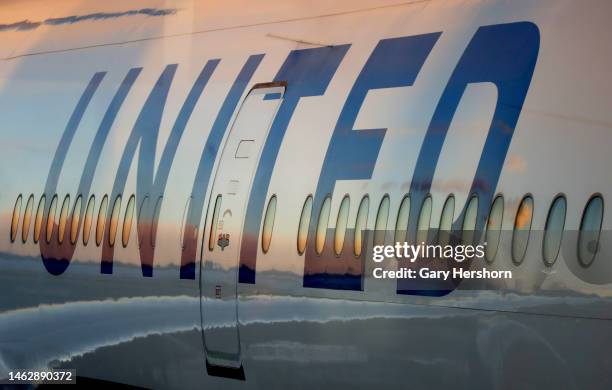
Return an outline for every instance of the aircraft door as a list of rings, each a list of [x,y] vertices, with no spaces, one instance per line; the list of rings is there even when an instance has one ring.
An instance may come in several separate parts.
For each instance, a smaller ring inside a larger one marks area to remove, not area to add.
[[[246,206],[252,186],[257,184],[252,183],[262,149],[272,122],[282,101],[285,90],[284,84],[278,83],[256,84],[244,99],[225,142],[214,178],[208,210],[207,228],[203,250],[203,263],[201,282],[202,325],[208,365],[236,368],[241,368],[239,329],[238,324],[237,288],[239,256]]]

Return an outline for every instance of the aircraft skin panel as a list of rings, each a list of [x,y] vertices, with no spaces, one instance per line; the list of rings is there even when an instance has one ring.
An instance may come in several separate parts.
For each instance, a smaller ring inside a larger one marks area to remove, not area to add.
[[[238,0],[216,4],[192,1],[128,3],[63,3],[52,9],[42,1],[1,5],[0,35],[0,378],[9,368],[74,367],[80,376],[151,388],[494,387],[610,388],[611,221],[606,202],[612,194],[609,145],[612,141],[609,4],[606,1],[359,1],[281,3],[267,0],[254,7]],[[393,244],[397,229],[415,233],[419,211],[427,196],[432,200],[430,229],[438,229],[446,199],[453,194],[452,230],[459,235],[472,198],[478,195],[476,234],[483,241],[490,205],[500,193],[505,205],[496,257],[490,265],[484,259],[471,265],[513,271],[513,279],[465,280],[453,286],[423,288],[397,281],[373,278],[374,267],[398,268],[397,260],[375,263],[370,259],[379,210],[388,196],[385,244]],[[255,84],[273,82],[286,88],[263,96],[263,103],[279,99],[266,138],[257,157],[252,186],[245,172],[234,175],[224,169],[249,153],[247,143],[222,158],[231,127],[242,120],[239,109]],[[578,258],[581,218],[592,197],[604,199],[599,243],[594,261],[586,267]],[[544,229],[553,199],[562,195],[567,203],[560,254],[551,266],[543,261]],[[531,232],[523,258],[516,260],[513,230],[524,197],[532,197]],[[228,197],[247,189],[228,238],[215,216],[215,195]],[[216,327],[236,329],[238,355],[222,354],[224,343],[205,339]],[[368,196],[367,221],[362,255],[354,256],[355,227],[360,203]],[[237,368],[244,374],[244,381],[207,373],[207,346],[214,345],[219,353],[208,364]],[[349,197],[342,254],[333,253],[341,205]],[[306,246],[298,251],[299,218],[309,195],[313,206],[306,225]],[[403,197],[410,196],[409,217],[397,227]],[[245,177],[244,183],[215,184],[215,178]],[[328,222],[318,223],[327,197],[330,201]],[[228,249],[239,254],[229,262],[216,260]],[[229,314],[223,303],[227,297],[237,312]],[[266,215],[273,197],[275,199],[273,219]],[[322,254],[317,253],[317,240],[324,239]],[[261,236],[272,237],[264,250]],[[72,221],[78,198],[78,222]],[[18,203],[17,228],[12,221]]]

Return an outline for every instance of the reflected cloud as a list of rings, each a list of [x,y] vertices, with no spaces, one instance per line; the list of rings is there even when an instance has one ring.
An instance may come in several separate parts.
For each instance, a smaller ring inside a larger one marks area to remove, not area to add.
[[[67,24],[73,24],[85,21],[96,21],[112,19],[123,17],[140,15],[157,17],[158,16],[167,16],[176,14],[178,10],[175,8],[160,9],[156,8],[142,8],[144,9],[131,10],[120,12],[102,12],[83,15],[75,15],[57,18],[50,18],[43,21],[36,21],[24,20],[17,22],[6,24],[0,24],[0,32],[5,31],[27,31],[35,29],[42,25],[55,26]]]
[[[53,361],[66,361],[104,347],[125,343],[140,337],[168,334],[199,329],[199,298],[184,296],[154,296],[156,297],[123,298],[116,300],[92,301],[79,301],[62,304],[40,305],[36,307],[5,311],[0,316],[0,377],[6,375],[6,369],[24,366],[31,367],[46,367]]]
[[[0,24],[0,32],[5,31],[15,30],[18,31],[27,31],[38,28],[42,23],[43,22],[32,22],[28,20],[24,20],[18,22],[7,24]]]
[[[319,364],[333,364],[354,363],[367,364],[367,354],[355,346],[316,344],[308,344],[299,342],[283,341],[270,341],[272,342],[255,343],[249,347],[250,356],[255,360],[260,361],[279,361],[303,364],[307,364],[315,362]]]

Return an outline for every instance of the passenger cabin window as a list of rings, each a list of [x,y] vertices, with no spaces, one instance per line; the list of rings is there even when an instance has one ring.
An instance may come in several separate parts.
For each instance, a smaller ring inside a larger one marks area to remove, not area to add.
[[[297,251],[301,256],[304,252],[307,244],[308,230],[310,222],[312,210],[312,206],[313,200],[310,194],[306,199],[302,208],[301,214],[299,222],[297,240]]]
[[[222,196],[218,194],[215,200],[213,215],[210,222],[209,243],[208,245],[209,251],[213,251],[215,244],[215,240],[218,223],[220,209],[221,207]]]
[[[424,200],[422,204],[420,212],[417,226],[416,241],[417,245],[423,243],[427,243],[428,237],[428,233],[430,225],[432,209],[432,199],[429,194]]]
[[[97,222],[96,227],[96,245],[99,246],[102,242],[104,234],[104,231],[106,223],[106,216],[108,204],[108,196],[104,195],[102,199],[101,204],[99,210]]]
[[[581,221],[578,239],[578,256],[580,264],[585,267],[590,266],[594,260],[599,248],[599,242],[604,210],[604,205],[602,197],[599,195],[594,195],[589,201],[584,209]]]
[[[31,194],[28,199],[25,209],[22,226],[22,243],[26,244],[29,233],[34,202],[34,196],[35,195]]]
[[[560,250],[564,228],[566,215],[566,200],[564,196],[560,195],[555,198],[552,203],[546,220],[543,242],[543,246],[542,251],[544,263],[549,266],[555,263]]]
[[[66,230],[70,201],[70,196],[66,195],[62,204],[60,211],[60,215],[58,229],[58,243],[61,244],[63,243]]]
[[[274,194],[270,199],[267,206],[264,219],[262,231],[261,246],[263,253],[267,253],[269,249],[271,243],[273,231],[277,202],[277,198]]]
[[[35,218],[34,225],[33,239],[34,243],[39,243],[40,236],[42,229],[44,217],[46,201],[46,197],[44,194],[39,201],[37,209]]]
[[[533,198],[529,195],[524,197],[519,206],[515,219],[512,243],[512,260],[517,265],[521,264],[525,256],[527,250],[533,215]]]
[[[81,218],[82,199],[82,195],[78,195],[73,208],[71,220],[70,239],[71,244],[74,245],[78,238],[80,218]]]
[[[341,255],[344,245],[347,226],[350,206],[350,198],[347,194],[343,199],[340,205],[337,218],[334,239],[334,251],[337,256]]]
[[[448,196],[443,207],[441,214],[438,233],[438,244],[443,246],[448,244],[450,241],[450,237],[454,216],[455,202],[455,198],[452,194]]]
[[[120,194],[115,199],[111,213],[111,217],[110,221],[108,243],[110,247],[113,247],[116,239],[116,235],[119,221],[121,202],[122,199]]]
[[[390,204],[390,199],[388,195],[385,195],[382,199],[379,206],[375,223],[374,240],[374,245],[383,245],[385,241],[389,212]]]
[[[20,216],[21,213],[22,195],[18,195],[18,196],[14,206],[12,217],[10,236],[10,242],[14,242],[17,236]]]
[[[135,196],[131,195],[128,201],[124,217],[124,221],[122,231],[122,245],[125,249],[128,246],[129,242],[130,235],[132,227],[134,210],[135,208]]]
[[[462,227],[462,242],[467,245],[474,243],[476,237],[475,232],[477,220],[478,208],[478,197],[474,194],[470,199],[465,211]]]
[[[145,196],[142,201],[137,215],[137,226],[142,226],[142,219],[144,218],[149,206],[149,196]],[[140,248],[142,244],[146,241],[146,238],[144,232],[147,230],[138,228],[137,230],[138,238],[138,247]]]
[[[46,233],[46,240],[47,244],[50,244],[52,239],[53,232],[55,224],[55,220],[57,204],[57,199],[58,199],[57,195],[54,195],[51,202],[47,218]]]
[[[158,224],[163,198],[161,195],[157,200],[153,215],[153,218],[151,226],[151,243],[152,247],[155,247],[157,234]]]
[[[179,240],[181,248],[183,249],[185,248],[184,235],[183,233],[188,220],[188,216],[192,199],[190,196],[186,202],[183,214],[181,221],[181,225],[179,231]],[[197,239],[197,233],[194,229],[194,239],[198,240]]]
[[[84,218],[83,229],[83,233],[82,240],[84,246],[87,246],[90,237],[91,229],[93,221],[93,215],[95,207],[95,196],[91,195],[87,204]]]
[[[325,244],[327,229],[328,224],[330,215],[331,203],[331,197],[327,196],[325,199],[321,207],[319,215],[316,233],[315,242],[315,250],[318,255],[322,253]]]
[[[394,242],[404,242],[406,239],[406,235],[408,224],[409,215],[410,209],[410,196],[405,196],[402,200],[399,208],[396,221],[395,229]]]
[[[369,198],[366,194],[362,199],[359,206],[355,224],[354,235],[354,255],[357,257],[361,256],[362,251],[363,247],[363,232],[367,227],[369,208]]]
[[[498,250],[501,234],[504,210],[504,199],[502,195],[498,195],[494,200],[491,206],[487,222],[485,240],[487,244],[485,251],[485,258],[491,264],[494,260]]]

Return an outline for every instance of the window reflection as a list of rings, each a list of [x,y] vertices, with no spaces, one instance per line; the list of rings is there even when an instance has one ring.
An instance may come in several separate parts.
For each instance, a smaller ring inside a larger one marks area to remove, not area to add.
[[[369,198],[366,194],[361,200],[356,219],[355,227],[354,232],[354,255],[358,257],[361,255],[363,247],[363,231],[366,229],[367,225],[369,209]]]
[[[478,210],[478,197],[474,194],[470,199],[465,211],[462,227],[462,240],[465,245],[473,244],[475,240],[475,232],[477,220]]]
[[[427,243],[428,235],[430,224],[432,209],[432,199],[429,194],[424,200],[422,204],[420,212],[417,227],[416,242],[418,246],[418,244]]]
[[[455,197],[451,194],[447,199],[443,207],[440,219],[438,234],[438,245],[447,245],[450,241],[450,235],[453,221],[454,217],[455,201]]]
[[[374,245],[383,245],[385,241],[386,232],[388,220],[390,203],[390,199],[388,195],[385,195],[382,199],[378,209],[377,215],[375,223],[374,240]]]
[[[109,246],[113,247],[116,239],[116,235],[119,221],[120,210],[121,204],[121,197],[119,194],[115,199],[112,210],[111,215],[109,230],[109,234],[108,241]]]
[[[70,205],[70,196],[66,195],[62,204],[60,211],[60,215],[58,229],[58,243],[61,244],[63,243],[67,225],[69,205]]]
[[[81,214],[82,200],[82,195],[79,195],[76,200],[73,208],[71,220],[70,239],[71,244],[75,244],[77,240],[79,231],[79,226]]]
[[[495,199],[492,205],[487,222],[485,241],[487,245],[485,252],[486,260],[489,262],[493,262],[497,253],[501,235],[504,210],[504,196],[498,195]]]
[[[312,210],[312,202],[313,204],[312,196],[309,195],[304,203],[301,214],[298,229],[297,246],[297,250],[300,255],[304,253],[306,246],[307,242],[308,230],[310,222]]]
[[[533,197],[529,196],[524,197],[519,206],[515,219],[512,244],[512,260],[518,265],[523,261],[527,248],[530,235],[533,213]]]
[[[546,265],[551,265],[556,261],[561,245],[566,215],[566,199],[562,196],[558,196],[553,201],[546,220],[543,242],[543,259]]]
[[[340,205],[337,218],[334,239],[334,252],[338,257],[342,252],[344,244],[347,226],[350,206],[350,199],[348,195],[343,198],[343,199]]]
[[[129,242],[130,235],[132,227],[134,210],[135,208],[135,196],[133,195],[129,198],[125,213],[123,226],[122,233],[122,244],[124,248],[128,246]]]
[[[406,239],[406,233],[408,225],[409,214],[410,210],[410,196],[405,196],[402,200],[398,212],[395,228],[394,242],[404,242]]]
[[[43,224],[44,216],[46,201],[46,197],[47,196],[43,195],[40,200],[37,209],[34,225],[33,239],[34,243],[38,243],[40,236]]]
[[[31,221],[31,219],[33,208],[34,200],[34,196],[35,195],[31,194],[28,199],[25,209],[22,226],[22,242],[26,244],[28,238]]]
[[[96,227],[96,245],[99,246],[102,242],[104,234],[104,230],[106,223],[106,215],[108,204],[108,196],[104,194],[99,210],[97,222]]]
[[[315,239],[315,250],[317,254],[321,254],[325,245],[326,235],[329,220],[331,205],[331,197],[327,196],[325,199],[320,210]]]
[[[93,214],[95,206],[95,196],[91,195],[88,202],[86,209],[83,226],[83,235],[82,239],[83,241],[83,245],[87,246],[90,236],[93,219]]]
[[[591,265],[594,260],[598,250],[600,234],[603,218],[603,208],[604,206],[602,197],[600,195],[596,195],[589,201],[583,213],[580,227],[578,243],[578,253],[580,264],[586,267]]]
[[[10,236],[10,242],[14,242],[17,236],[20,216],[21,210],[22,199],[22,195],[19,195],[15,203],[13,211],[12,218]]]
[[[261,245],[263,253],[267,253],[269,249],[271,243],[273,231],[277,202],[277,198],[274,194],[270,200],[267,207],[265,215],[264,220],[262,231],[262,241]]]
[[[47,217],[46,234],[46,241],[48,245],[51,242],[54,228],[55,224],[55,220],[57,204],[57,195],[54,195],[52,199]]]

